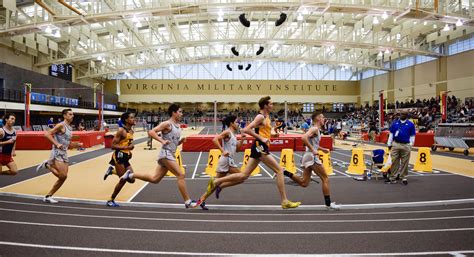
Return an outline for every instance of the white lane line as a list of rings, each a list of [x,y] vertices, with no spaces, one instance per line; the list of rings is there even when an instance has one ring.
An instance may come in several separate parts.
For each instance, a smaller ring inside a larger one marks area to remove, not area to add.
[[[4,190],[11,187],[24,183],[25,183],[31,180],[35,179],[51,174],[50,170],[49,172],[48,170],[47,173],[37,176],[35,176],[31,178],[17,182],[13,184],[11,184],[7,186],[0,188],[0,190]]]
[[[180,255],[203,256],[268,256],[269,254],[229,253],[214,253],[192,252],[177,252],[163,251],[141,250],[118,249],[102,248],[81,247],[65,246],[37,244],[22,243],[16,242],[0,241],[0,245],[23,247],[47,249],[62,250],[76,251],[99,252],[115,253],[138,254],[161,255]],[[382,253],[360,253],[330,254],[318,255],[320,254],[291,254],[291,256],[381,256],[385,255],[388,256],[421,255],[454,255],[474,253],[474,249],[461,251],[447,251],[425,252],[416,252]],[[271,254],[274,255],[278,255],[283,256],[288,254]]]
[[[474,176],[471,176],[462,174],[458,174],[458,173],[446,170],[444,170],[436,168],[437,169],[432,169],[435,171],[450,173],[451,174],[461,176],[470,178],[474,178]],[[351,157],[351,155],[346,154],[339,152],[336,150],[333,152],[335,153],[346,156]],[[428,174],[423,174],[416,172],[408,171],[415,174],[423,176]],[[369,155],[368,155],[369,157],[371,156]],[[455,158],[454,156],[453,158]]]
[[[192,177],[192,179],[194,179],[198,168],[198,165],[200,161],[201,155],[202,157],[202,153],[201,151],[198,157],[194,171]]]
[[[133,196],[126,201],[128,202],[132,202],[133,199],[146,187],[149,183],[150,182],[146,182],[139,190],[135,192],[135,194],[131,195]]]
[[[273,178],[273,176],[263,167],[264,166],[259,163],[258,166],[266,173],[267,173],[270,178]]]
[[[351,178],[354,178],[352,176],[345,173],[337,170],[334,168],[333,167],[333,171],[344,176]],[[331,159],[333,159],[332,157]]]
[[[120,209],[100,208],[78,207],[73,206],[51,205],[18,202],[10,201],[6,201],[0,200],[0,203],[29,206],[36,206],[44,208],[63,209],[83,210],[92,211],[96,211],[124,213],[136,213],[159,214],[187,215],[232,216],[302,216],[341,216],[364,215],[384,215],[399,214],[428,213],[446,212],[467,211],[474,210],[474,208],[439,209],[431,210],[403,211],[381,212],[352,212],[348,213],[342,212],[337,213],[333,212],[317,213],[312,212],[308,213],[231,213],[227,212],[223,213],[203,212],[184,212],[162,211],[148,211],[134,210]]]
[[[35,176],[31,178],[17,182],[13,184],[8,185],[1,188],[0,189],[1,190],[3,190],[26,182],[37,178],[51,174],[52,173],[48,170],[46,173],[38,176]],[[109,154],[112,152],[108,152],[98,156],[76,163],[69,165],[69,167],[91,161],[92,160],[102,157],[105,155]],[[38,165],[33,165],[33,166],[25,168],[22,169],[32,168],[30,167],[35,167]],[[79,156],[77,155],[73,155],[75,156],[69,156],[72,157]],[[84,154],[86,154],[90,152],[85,152]],[[37,174],[35,171],[34,174]],[[81,155],[83,154],[78,154]],[[69,172],[71,172],[70,170]],[[104,169],[105,171],[105,168]]]
[[[456,216],[440,217],[418,218],[394,219],[363,219],[355,220],[357,219],[333,220],[246,220],[248,219],[240,220],[233,220],[211,219],[207,220],[203,219],[190,219],[168,218],[158,218],[140,217],[100,215],[77,214],[71,213],[63,213],[49,212],[25,210],[12,209],[4,208],[0,208],[0,211],[8,212],[37,214],[57,216],[67,216],[72,217],[93,218],[115,219],[128,220],[138,220],[170,222],[184,222],[199,223],[197,222],[206,223],[354,223],[377,222],[396,222],[419,221],[447,220],[470,219],[474,218],[474,216]]]
[[[305,172],[297,166],[299,165],[296,165],[296,160],[295,163],[295,168],[302,174]],[[277,159],[279,163],[280,156],[275,155],[275,154],[272,153],[270,154],[277,158]],[[294,155],[297,155],[301,157],[300,155],[296,154],[296,152],[294,152]]]
[[[158,229],[129,228],[119,227],[84,226],[80,225],[54,224],[48,223],[26,222],[4,220],[0,220],[0,223],[22,225],[46,227],[51,227],[74,228],[78,229],[101,230],[123,231],[142,232],[169,233],[196,234],[232,234],[255,235],[285,235],[289,234],[294,235],[330,235],[353,234],[389,234],[412,233],[424,233],[447,232],[474,231],[474,227],[459,228],[437,229],[404,230],[361,231],[288,231],[217,231],[195,230],[180,230]]]
[[[465,199],[441,200],[428,201],[408,202],[381,203],[363,204],[347,204],[341,205],[341,209],[347,210],[362,209],[392,208],[401,207],[416,207],[439,206],[444,206],[452,204],[470,204],[474,203],[474,198],[469,198]],[[216,210],[239,210],[262,211],[280,211],[282,210],[280,205],[226,205],[214,204],[209,206]],[[162,203],[140,202],[133,202],[129,203],[125,202],[120,202],[122,206],[139,207],[168,208],[179,209],[183,209],[182,204],[174,203]],[[102,205],[105,201],[101,200],[81,199],[77,198],[55,197],[63,202]],[[43,196],[4,192],[0,192],[0,196],[12,196],[29,199],[42,200]],[[325,205],[301,205],[297,210],[326,210]]]

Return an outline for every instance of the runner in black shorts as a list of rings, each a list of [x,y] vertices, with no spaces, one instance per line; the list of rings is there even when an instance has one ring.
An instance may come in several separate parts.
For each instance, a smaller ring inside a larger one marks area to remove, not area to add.
[[[132,128],[135,124],[135,115],[130,112],[126,112],[121,115],[121,120],[124,125],[123,127],[120,127],[115,136],[112,143],[112,149],[115,150],[109,163],[114,169],[109,168],[104,176],[104,180],[110,175],[114,173],[120,177],[124,175],[127,171],[131,171],[133,170],[131,166],[129,160],[133,157],[131,152],[134,148],[133,141],[133,136],[134,132]],[[127,181],[119,180],[110,199],[108,200],[106,205],[109,207],[120,207],[115,201],[115,199]]]
[[[226,182],[240,182],[246,180],[261,161],[269,167],[276,173],[277,179],[277,186],[280,193],[281,201],[281,206],[283,209],[294,208],[298,207],[302,203],[298,202],[292,202],[287,199],[285,188],[283,173],[284,169],[280,167],[276,160],[269,154],[269,147],[272,127],[269,114],[272,110],[273,106],[269,96],[260,99],[259,103],[260,112],[253,121],[248,126],[243,129],[243,132],[252,136],[256,139],[251,148],[251,155],[245,170],[240,173],[233,174],[220,178],[215,179],[211,177],[208,184],[207,193],[209,195],[219,186]]]

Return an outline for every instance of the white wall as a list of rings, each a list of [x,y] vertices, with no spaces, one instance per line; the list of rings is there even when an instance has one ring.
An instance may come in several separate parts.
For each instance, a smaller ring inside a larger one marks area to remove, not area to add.
[[[410,88],[405,88],[412,86],[412,66],[407,68],[395,71],[394,77],[395,101],[404,101],[408,98],[412,99],[411,98],[412,94],[412,89]]]
[[[372,104],[372,82],[373,78],[367,78],[369,79],[364,79],[360,81],[360,88],[361,100],[361,104],[365,104],[367,102],[370,104]]]
[[[448,91],[452,91],[450,94],[454,95],[459,98],[463,99],[467,97],[474,97],[474,50],[470,51],[451,56],[447,58],[447,77],[448,81],[447,86]]]
[[[424,99],[434,97],[436,96],[436,85],[429,85],[429,83],[436,82],[437,78],[437,61],[432,61],[426,63],[420,64],[415,66],[414,82],[415,88],[414,87],[415,93],[415,99]]]
[[[378,99],[378,92],[382,90],[388,90],[389,81],[389,77],[388,73],[385,74],[373,77],[374,81],[374,99]]]
[[[2,62],[18,67],[29,70],[33,70],[33,57],[29,55],[24,54],[21,52],[14,53],[13,51],[7,48],[0,46],[0,62]]]

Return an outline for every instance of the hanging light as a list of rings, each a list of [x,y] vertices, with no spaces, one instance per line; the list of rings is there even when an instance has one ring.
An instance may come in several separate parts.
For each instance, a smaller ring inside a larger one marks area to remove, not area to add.
[[[303,7],[301,11],[302,14],[305,15],[309,14],[309,11],[305,8]]]
[[[433,29],[437,29],[437,25],[435,24],[433,24]]]
[[[60,33],[59,29],[57,30],[56,31],[53,35],[54,37],[59,38],[61,37],[61,33]]]
[[[52,31],[51,27],[48,26],[47,28],[46,26],[45,33],[50,34],[52,33]]]
[[[220,22],[224,21],[223,15],[224,17],[224,12],[220,9],[218,12],[218,16],[217,21]]]
[[[457,25],[458,27],[463,25],[463,23],[459,18],[456,23],[456,27]]]
[[[390,54],[390,50],[388,49],[386,49],[385,52],[385,54]]]
[[[379,51],[378,56],[381,57],[383,56],[383,52],[381,51]]]
[[[303,17],[301,13],[299,13],[297,17],[298,22],[299,21],[303,21],[304,18]]]
[[[450,29],[449,25],[447,23],[443,29],[443,31],[449,31]]]
[[[423,24],[425,26],[429,23],[426,21],[424,21]]]
[[[382,15],[382,19],[385,20],[389,17],[388,16],[387,12],[384,12]]]
[[[375,25],[379,24],[379,21],[377,17],[374,17],[373,22],[374,26]]]

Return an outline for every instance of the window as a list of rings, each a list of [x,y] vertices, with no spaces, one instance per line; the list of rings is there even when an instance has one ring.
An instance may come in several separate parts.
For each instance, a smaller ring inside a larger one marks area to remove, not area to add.
[[[399,59],[395,61],[395,69],[397,70],[401,69],[415,65],[415,58],[413,56],[410,56],[406,57]]]
[[[426,56],[417,55],[419,56],[415,56],[416,65],[417,64],[419,64],[435,60],[438,58],[434,57]]]
[[[463,40],[459,40],[453,43],[448,46],[448,55],[452,55],[467,51],[472,50],[474,49],[474,36]]]

